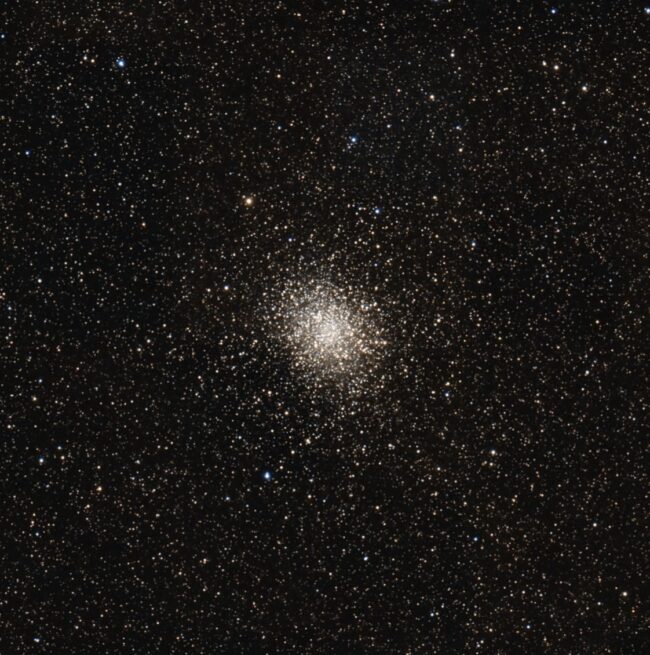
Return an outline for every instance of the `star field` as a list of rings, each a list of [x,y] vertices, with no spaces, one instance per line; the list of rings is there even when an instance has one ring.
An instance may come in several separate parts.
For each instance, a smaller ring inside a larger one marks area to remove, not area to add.
[[[644,2],[468,2],[450,0],[305,3],[162,0],[146,2],[9,2],[0,25],[3,96],[0,138],[0,405],[2,510],[0,514],[0,653],[350,654],[631,655],[649,652],[646,581],[648,577],[649,253],[648,94],[650,87],[650,7]]]

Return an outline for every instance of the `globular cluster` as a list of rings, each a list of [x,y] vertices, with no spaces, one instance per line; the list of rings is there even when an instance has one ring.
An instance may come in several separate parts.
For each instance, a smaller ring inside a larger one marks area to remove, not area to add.
[[[648,576],[649,254],[650,5],[643,1],[457,0],[295,2],[291,0],[40,1],[7,3],[0,24],[3,99],[0,114],[0,547],[0,654],[161,653],[211,655],[633,655],[650,652],[645,587]]]
[[[287,357],[297,375],[320,389],[336,388],[348,396],[363,392],[375,392],[375,383],[381,363],[381,356],[388,344],[381,323],[381,314],[376,301],[365,300],[350,289],[339,289],[326,281],[308,280],[289,284],[280,290],[278,304],[269,308],[273,310],[265,320],[272,326],[271,338],[275,340],[281,357]]]

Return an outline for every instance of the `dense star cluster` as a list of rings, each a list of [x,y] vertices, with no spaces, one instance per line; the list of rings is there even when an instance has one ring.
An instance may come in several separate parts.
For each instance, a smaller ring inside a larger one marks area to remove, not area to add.
[[[0,484],[0,653],[270,655],[632,655],[650,653],[643,590],[649,574],[648,488],[650,237],[649,168],[650,4],[639,1],[462,1],[367,2],[44,0],[6,3],[0,30],[3,101],[0,116]]]
[[[307,281],[286,286],[282,291],[279,305],[267,320],[275,326],[274,335],[279,347],[284,350],[298,375],[322,390],[328,388],[338,388],[348,395],[370,391],[369,385],[371,380],[376,381],[382,351],[386,344],[381,327],[381,316],[376,303],[365,301],[351,290],[340,290],[326,282]]]

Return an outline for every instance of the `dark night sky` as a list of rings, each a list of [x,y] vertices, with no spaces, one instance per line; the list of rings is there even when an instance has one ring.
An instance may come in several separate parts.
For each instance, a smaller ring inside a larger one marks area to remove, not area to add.
[[[0,23],[0,55],[4,95],[0,109],[0,487],[0,653],[342,654],[627,655],[648,652],[647,614],[641,588],[648,575],[649,251],[650,4],[635,1],[423,2],[129,2],[8,2]]]

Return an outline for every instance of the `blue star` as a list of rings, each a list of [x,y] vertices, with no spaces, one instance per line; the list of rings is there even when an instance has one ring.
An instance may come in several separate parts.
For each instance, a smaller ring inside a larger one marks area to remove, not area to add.
[[[126,61],[123,57],[119,57],[116,61],[116,66],[121,69],[124,69],[126,66]]]
[[[646,6],[644,9],[644,11],[646,15],[650,15],[650,6]]]
[[[267,470],[263,472],[263,476],[264,480],[269,481],[272,479],[272,472],[268,470]]]
[[[381,214],[381,208],[377,207],[375,207],[373,211],[374,214],[378,216],[379,215]]]
[[[359,139],[360,138],[356,135],[353,135],[349,137],[349,141],[351,145],[354,145],[358,143]]]
[[[557,7],[551,7],[550,12],[550,13],[554,15],[558,13],[558,11]]]

